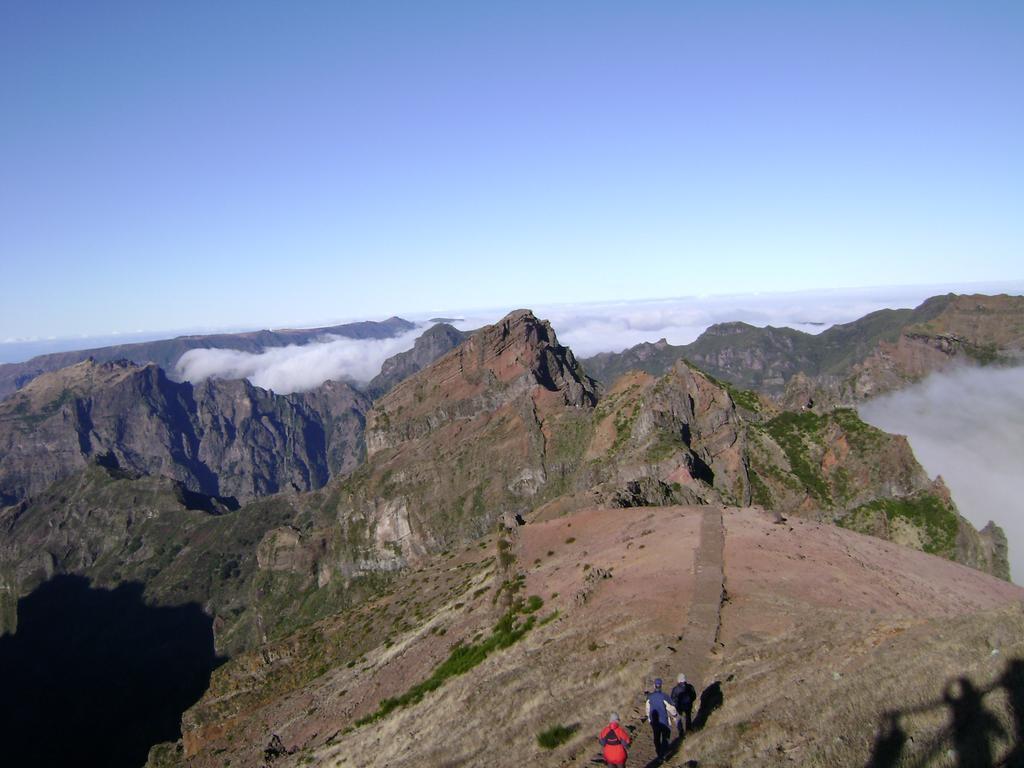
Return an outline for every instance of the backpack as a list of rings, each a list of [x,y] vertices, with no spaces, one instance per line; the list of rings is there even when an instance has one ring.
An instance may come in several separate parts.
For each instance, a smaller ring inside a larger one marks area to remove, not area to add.
[[[620,745],[623,743],[617,734],[615,729],[613,727],[608,733],[605,738],[604,744],[608,745]]]

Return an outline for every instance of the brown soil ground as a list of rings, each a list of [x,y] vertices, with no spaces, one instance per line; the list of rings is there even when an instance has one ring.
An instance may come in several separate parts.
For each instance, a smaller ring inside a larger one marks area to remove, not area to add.
[[[903,752],[907,765],[954,764],[956,746],[948,728],[947,683],[961,673],[974,680],[1002,729],[1013,733],[1006,690],[996,685],[1010,658],[1024,658],[1024,590],[942,559],[827,525],[801,521],[779,524],[755,509],[724,509],[724,600],[718,629],[719,612],[704,610],[699,596],[715,594],[713,546],[696,555],[720,511],[705,506],[584,511],[518,528],[518,569],[525,574],[525,592],[545,599],[539,616],[552,618],[462,676],[452,678],[417,704],[394,712],[377,722],[339,735],[385,695],[397,695],[425,678],[455,642],[488,630],[498,615],[492,593],[476,594],[495,578],[483,564],[484,550],[472,550],[427,567],[385,599],[401,603],[418,595],[426,615],[410,631],[393,633],[391,647],[371,649],[355,667],[335,667],[260,706],[243,710],[233,722],[207,723],[207,733],[220,733],[197,746],[195,766],[264,766],[263,750],[275,732],[291,752],[272,761],[277,766],[452,766],[591,765],[599,752],[595,735],[616,710],[638,739],[629,767],[649,765],[649,732],[642,721],[643,694],[655,673],[673,682],[677,671],[686,671],[703,688],[718,680],[724,700],[702,729],[690,736],[666,765],[704,765],[866,765],[887,711],[897,712],[900,729],[915,739]],[[538,746],[537,735],[556,724],[575,729],[567,742],[549,751]],[[258,686],[259,671],[246,678],[244,659],[229,664],[234,687]],[[449,595],[443,576],[453,571],[469,579],[457,598]],[[421,596],[427,585],[440,585],[436,603]],[[263,668],[254,654],[251,670]],[[444,636],[429,629],[445,625]],[[1009,741],[995,744],[1005,754]]]

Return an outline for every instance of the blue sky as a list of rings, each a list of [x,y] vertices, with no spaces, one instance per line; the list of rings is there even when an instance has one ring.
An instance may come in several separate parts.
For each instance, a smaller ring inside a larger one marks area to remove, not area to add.
[[[1024,3],[1014,2],[814,2],[318,3],[47,3],[4,0],[0,5],[0,278],[0,339],[192,327],[263,327],[446,309],[880,285],[1020,280],[1024,271]]]

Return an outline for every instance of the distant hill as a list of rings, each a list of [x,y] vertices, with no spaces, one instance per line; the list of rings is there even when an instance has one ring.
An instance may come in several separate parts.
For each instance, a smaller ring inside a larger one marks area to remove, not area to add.
[[[947,295],[930,298],[914,309],[880,310],[850,323],[834,325],[817,336],[788,328],[758,327],[740,322],[714,324],[691,344],[675,346],[663,341],[640,344],[619,353],[604,353],[582,360],[587,372],[606,386],[628,370],[639,370],[656,375],[664,374],[677,360],[685,359],[732,385],[780,397],[794,377],[805,377],[804,389],[820,389],[836,402],[854,402],[901,386],[955,361],[973,365],[1024,360],[1024,296]]]
[[[366,321],[318,328],[267,330],[243,333],[182,336],[165,340],[120,345],[37,356],[25,362],[0,365],[0,398],[4,397],[43,373],[58,370],[91,358],[98,362],[110,362],[123,359],[142,365],[152,362],[167,371],[172,371],[179,358],[188,350],[200,348],[227,349],[258,353],[272,347],[306,344],[326,335],[334,335],[356,339],[377,339],[390,338],[413,329],[416,325],[399,317],[392,317],[384,321]]]

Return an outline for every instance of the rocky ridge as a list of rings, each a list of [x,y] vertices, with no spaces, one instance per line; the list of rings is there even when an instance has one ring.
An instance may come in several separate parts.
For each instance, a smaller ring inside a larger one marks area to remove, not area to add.
[[[959,516],[940,483],[928,479],[902,440],[872,429],[847,410],[825,414],[785,412],[755,394],[732,388],[681,362],[660,378],[638,373],[623,378],[598,401],[593,384],[547,324],[522,310],[484,329],[381,397],[366,413],[367,462],[345,476],[354,453],[339,451],[341,471],[319,491],[269,499],[202,523],[203,530],[228,529],[244,519],[246,535],[199,570],[232,569],[231,561],[248,563],[241,582],[259,588],[244,604],[223,597],[216,578],[199,601],[235,606],[216,626],[234,645],[264,642],[330,610],[356,585],[393,574],[443,550],[486,536],[498,523],[548,519],[588,505],[627,507],[684,503],[757,504],[776,512],[827,520],[964,562],[1006,578],[1005,541],[993,526],[982,536]],[[334,382],[306,395],[276,396],[248,422],[252,399],[272,397],[244,382],[207,382],[195,390],[196,409],[155,367],[85,363],[60,376],[43,377],[1,405],[17,427],[26,413],[43,415],[36,425],[48,445],[64,442],[69,472],[100,462],[119,474],[122,501],[96,497],[91,485],[20,504],[12,515],[73,532],[83,519],[66,518],[58,498],[102,509],[127,502],[132,478],[161,472],[179,483],[178,506],[225,512],[224,490],[254,494],[273,486],[254,484],[254,466],[293,479],[296,471],[277,458],[280,444],[297,451],[309,429],[295,415],[316,414],[320,424],[352,407],[352,391]],[[152,553],[182,549],[173,529],[156,527],[138,545],[115,510],[88,523],[109,533],[96,535],[85,560],[67,548],[67,540],[45,536],[8,553],[10,594],[20,594],[35,582],[27,573],[102,573],[94,564],[105,560],[136,562],[146,584],[164,584],[162,574],[181,571]],[[184,443],[160,416],[168,402],[188,416],[186,436],[202,436],[190,457],[220,457],[212,465],[238,473],[204,486],[202,474],[177,465],[170,448]],[[81,451],[78,410],[91,413],[90,454]],[[266,457],[266,464],[233,465],[229,459],[244,445],[247,458]],[[133,435],[162,436],[146,449],[131,442]],[[267,429],[265,453],[250,435]],[[311,466],[300,452],[293,466]],[[123,408],[127,391],[135,407]]]

